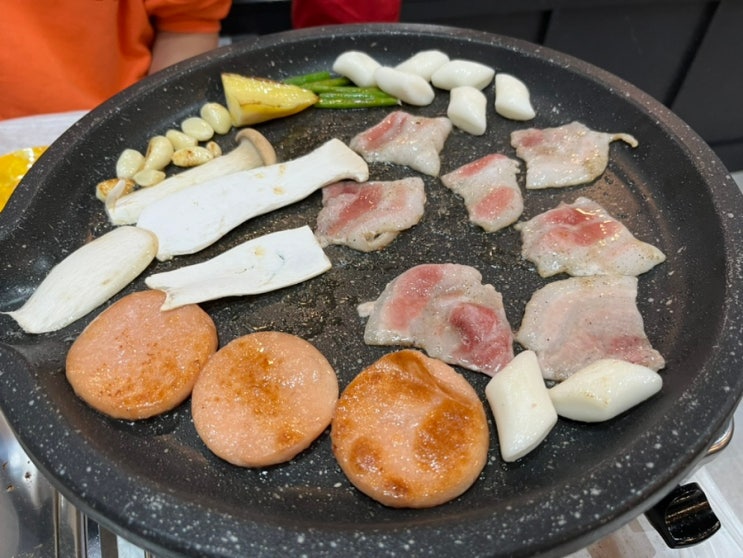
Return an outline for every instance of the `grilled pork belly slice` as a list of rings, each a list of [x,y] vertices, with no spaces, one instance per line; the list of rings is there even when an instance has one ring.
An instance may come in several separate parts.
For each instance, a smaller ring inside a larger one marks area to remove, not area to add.
[[[422,173],[432,176],[438,176],[440,169],[440,153],[452,129],[452,121],[445,117],[430,118],[421,116],[415,116],[404,111],[396,111],[391,113],[376,125],[354,136],[349,143],[350,148],[357,152],[368,162],[387,162],[407,166]]]
[[[380,250],[390,244],[400,232],[417,224],[423,216],[426,197],[423,180],[419,177],[410,177],[395,181],[358,183],[353,181],[343,181],[323,188],[323,207],[318,215],[316,234],[321,246],[340,244],[365,252]]]
[[[519,162],[500,154],[490,154],[462,166],[441,177],[442,183],[463,198],[471,222],[481,227],[487,232],[493,232],[506,227],[515,222],[523,212],[523,198],[516,179],[519,168]]]
[[[521,232],[523,257],[535,263],[539,274],[544,278],[564,272],[574,276],[603,275],[615,274],[636,276],[646,272],[667,258],[658,248],[639,240],[620,222],[613,217],[599,204],[585,197],[578,197],[573,204],[560,203],[557,207],[524,222],[516,224],[515,228]]]
[[[472,267],[456,264],[421,264],[403,273],[388,284],[377,300],[360,306],[359,313],[363,316],[369,316],[364,335],[365,342],[370,345],[391,345],[414,346],[425,350],[429,356],[492,376],[513,358],[513,334],[503,306],[501,294],[491,285],[483,284],[481,273]]]
[[[541,129],[533,128],[514,131],[511,135],[511,143],[519,157],[525,161],[527,166],[526,189],[539,189],[553,187],[562,187],[581,184],[592,181],[603,173],[608,163],[609,146],[612,141],[621,140],[635,148],[639,143],[633,136],[623,133],[606,133],[593,131],[578,121],[558,127]]]
[[[516,341],[537,354],[543,375],[546,379],[563,380],[571,376],[574,372],[599,359],[614,358],[641,365],[657,371],[665,366],[665,361],[659,352],[653,348],[645,333],[643,320],[636,303],[637,291],[637,278],[629,276],[595,276],[591,277],[575,277],[550,283],[535,292],[527,304],[521,325],[516,335]]]

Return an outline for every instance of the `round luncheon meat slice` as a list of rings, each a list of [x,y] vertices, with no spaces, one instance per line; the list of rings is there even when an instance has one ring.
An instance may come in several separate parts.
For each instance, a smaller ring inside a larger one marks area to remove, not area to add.
[[[281,463],[289,460],[309,446],[329,426],[339,392],[338,381],[334,370],[322,354],[310,343],[296,336],[282,332],[266,331],[242,336],[222,347],[209,361],[198,378],[192,394],[192,415],[197,432],[208,448],[219,457],[237,466],[258,467]]]
[[[484,407],[472,386],[450,366],[414,350],[407,349],[386,355],[361,372],[344,390],[337,404],[331,430],[333,452],[344,473],[359,490],[383,504],[394,507],[424,508],[441,504],[462,494],[473,484],[485,465],[490,437]]]
[[[218,342],[216,327],[210,316],[198,306],[193,304],[166,311],[159,310],[165,300],[165,294],[157,289],[132,293],[123,297],[99,314],[84,330],[71,346],[66,359],[66,375],[76,394],[95,409],[114,418],[130,420],[145,419],[175,408],[189,396],[199,373],[208,359],[217,350]]]

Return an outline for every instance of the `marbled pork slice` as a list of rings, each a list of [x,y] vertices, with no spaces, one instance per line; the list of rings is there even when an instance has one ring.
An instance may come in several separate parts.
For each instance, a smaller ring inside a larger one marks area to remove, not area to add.
[[[515,228],[521,232],[523,257],[536,264],[538,273],[544,278],[564,272],[574,276],[605,275],[614,274],[636,276],[646,272],[666,259],[662,251],[652,245],[639,240],[620,222],[613,217],[599,204],[585,197],[578,197],[573,204],[561,203],[556,207],[538,215],[527,221],[516,224]]]
[[[564,380],[576,371],[597,360],[605,358],[614,358],[645,366],[657,371],[665,366],[664,358],[652,346],[645,332],[643,320],[636,303],[637,291],[637,278],[629,276],[595,276],[591,277],[575,277],[550,283],[535,292],[526,306],[523,320],[515,338],[524,347],[537,353],[544,378],[554,380]]]
[[[490,154],[462,166],[441,177],[442,184],[463,198],[471,222],[481,227],[487,232],[493,232],[511,225],[521,216],[524,207],[522,194],[516,179],[519,168],[519,162],[501,154]]]
[[[608,163],[610,142],[621,140],[636,148],[638,141],[631,135],[624,133],[605,133],[591,130],[580,122],[574,122],[559,127],[542,129],[532,128],[511,132],[511,144],[516,150],[517,155],[526,162],[526,189],[539,189],[553,187],[562,187],[582,184],[592,181],[604,172]]]
[[[422,173],[432,176],[438,176],[440,171],[440,153],[452,129],[452,123],[448,118],[415,116],[404,111],[396,111],[391,113],[376,125],[354,136],[349,143],[350,148],[358,153],[368,162],[387,162],[407,166]]]
[[[316,235],[321,245],[340,244],[365,252],[380,250],[390,244],[401,231],[411,228],[420,221],[423,215],[426,198],[423,180],[419,177],[410,177],[395,181],[358,183],[353,181],[343,181],[323,188],[323,209],[318,213]]]
[[[513,334],[505,313],[501,294],[491,285],[483,284],[481,273],[472,267],[448,263],[444,264],[424,264],[416,266],[401,274],[388,284],[377,300],[360,306],[360,314],[369,316],[364,336],[365,343],[372,345],[392,345],[413,346],[423,349],[430,356],[451,364],[492,375],[496,373],[513,358]]]

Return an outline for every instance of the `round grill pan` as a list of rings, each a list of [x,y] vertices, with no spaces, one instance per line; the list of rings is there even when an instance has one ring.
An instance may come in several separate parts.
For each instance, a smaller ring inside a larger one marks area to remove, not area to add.
[[[467,493],[447,504],[427,510],[395,510],[381,506],[353,489],[333,459],[327,432],[291,463],[260,470],[234,468],[209,453],[195,434],[188,404],[157,418],[135,423],[111,420],[93,411],[75,396],[64,378],[64,359],[70,344],[97,311],[57,333],[26,336],[8,316],[0,315],[0,405],[27,453],[66,497],[105,526],[161,556],[386,555],[557,556],[579,548],[621,526],[656,503],[691,470],[730,417],[743,390],[739,336],[741,325],[741,194],[720,162],[692,130],[656,101],[629,84],[577,59],[524,42],[479,32],[435,26],[374,24],[320,28],[277,34],[238,43],[174,66],[133,86],[88,114],[58,140],[32,169],[0,218],[0,311],[14,310],[27,298],[53,265],[86,241],[111,228],[93,191],[96,182],[112,176],[117,155],[126,147],[144,148],[149,137],[175,126],[207,101],[222,101],[220,71],[279,78],[330,68],[336,56],[349,48],[364,51],[391,66],[421,50],[438,48],[453,58],[473,59],[518,76],[529,85],[538,117],[527,124],[507,121],[490,112],[488,133],[479,138],[454,130],[442,153],[442,173],[495,150],[515,157],[508,136],[516,128],[554,126],[578,120],[595,130],[632,133],[641,143],[636,149],[613,143],[607,172],[592,184],[558,190],[526,192],[524,219],[583,194],[602,204],[639,237],[660,247],[669,259],[640,278],[638,302],[650,340],[667,360],[662,391],[647,402],[607,423],[586,425],[562,419],[540,447],[514,464],[501,461],[492,420],[490,459],[480,479]],[[366,365],[395,348],[366,347],[355,305],[376,298],[386,283],[416,263],[451,261],[475,266],[503,295],[510,324],[517,329],[528,297],[545,282],[520,255],[519,235],[511,229],[487,235],[469,223],[461,201],[435,179],[425,177],[429,203],[423,221],[380,253],[362,254],[343,247],[327,248],[334,269],[304,284],[259,296],[218,300],[201,305],[217,322],[221,345],[250,332],[274,328],[299,335],[315,344],[336,368],[342,389]],[[314,109],[258,126],[286,161],[335,136],[345,141],[380,120],[391,108],[344,111]],[[250,237],[315,221],[320,194],[245,224],[202,253],[155,264],[119,295],[144,288],[144,275],[209,258]],[[403,166],[372,164],[371,177],[382,180],[416,174]],[[433,105],[405,110],[430,116],[445,114],[448,95],[440,91]],[[482,395],[488,377],[461,370]],[[226,150],[234,144],[233,133],[219,139]],[[486,90],[492,108],[493,90]]]

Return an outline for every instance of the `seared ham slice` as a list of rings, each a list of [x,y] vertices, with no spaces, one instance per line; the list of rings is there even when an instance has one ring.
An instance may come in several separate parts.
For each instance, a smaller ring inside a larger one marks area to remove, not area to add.
[[[365,342],[370,345],[391,345],[414,346],[425,350],[430,356],[451,364],[492,375],[513,359],[513,335],[504,310],[501,294],[491,285],[483,284],[481,274],[472,267],[456,264],[424,264],[409,269],[390,282],[376,301],[363,304],[358,308],[361,316],[369,316],[364,335]]]
[[[396,181],[359,183],[352,181],[343,181],[323,188],[323,209],[318,213],[316,235],[321,245],[340,244],[365,252],[380,250],[392,242],[400,232],[417,224],[423,215],[426,198],[423,180],[419,177],[410,177]]]
[[[487,416],[478,394],[466,379],[451,367],[418,351],[408,349],[387,354],[360,372],[344,390],[336,406],[331,428],[332,451],[342,470],[356,487],[367,495],[385,505],[400,508],[426,508],[444,503],[465,492],[476,480],[487,462],[490,437]]]
[[[521,232],[523,257],[535,263],[540,276],[547,277],[563,272],[574,276],[605,275],[613,274],[637,276],[647,271],[665,260],[665,256],[658,248],[636,239],[625,226],[614,218],[599,204],[585,197],[578,197],[573,204],[560,203],[557,207],[524,222],[516,224],[515,228]]]
[[[376,125],[356,135],[349,143],[350,148],[358,153],[368,162],[388,162],[407,166],[422,173],[432,176],[438,176],[440,169],[440,153],[452,129],[452,122],[446,117],[431,118],[420,116],[415,116],[403,111],[396,111],[391,113]]]
[[[591,130],[578,121],[560,127],[541,129],[533,128],[515,131],[511,135],[511,143],[519,157],[525,161],[527,166],[526,189],[539,189],[553,187],[562,187],[581,184],[592,181],[603,173],[608,163],[609,143],[620,139],[635,148],[639,143],[633,136],[623,133],[604,133]]]
[[[553,282],[535,292],[527,304],[521,325],[515,339],[526,348],[536,352],[545,379],[564,380],[578,370],[599,359],[614,358],[645,366],[656,371],[666,366],[663,357],[652,346],[646,335],[642,318],[636,304],[637,288],[637,278],[628,276],[597,276],[572,278]]]
[[[523,211],[523,198],[515,177],[519,170],[519,162],[500,154],[491,154],[464,165],[440,178],[442,183],[463,198],[471,222],[481,227],[487,232],[493,232],[506,227],[516,221]]]

